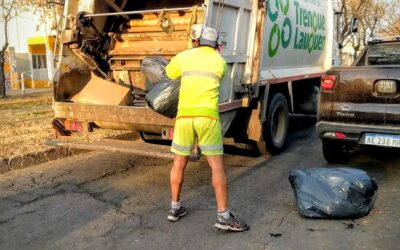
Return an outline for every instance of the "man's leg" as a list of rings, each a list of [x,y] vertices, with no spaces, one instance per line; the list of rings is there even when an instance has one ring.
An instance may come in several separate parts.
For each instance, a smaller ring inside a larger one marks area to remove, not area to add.
[[[203,153],[207,158],[209,164],[212,171],[212,184],[214,188],[217,205],[217,222],[213,225],[219,229],[237,231],[243,231],[249,228],[245,223],[240,221],[235,218],[230,211],[228,205],[228,189],[227,178],[225,172],[225,168],[223,160],[223,140],[221,130],[221,124],[219,120],[199,117],[195,119],[194,126],[199,139],[199,146]]]
[[[239,231],[244,231],[249,228],[247,224],[243,222],[238,220],[233,216],[228,207],[228,187],[227,180],[225,172],[225,168],[222,155],[216,155],[214,156],[207,156],[208,162],[212,170],[212,182],[215,192],[216,199],[217,203],[217,221],[214,226],[220,229],[226,230]]]
[[[180,195],[184,177],[184,171],[188,162],[188,158],[192,151],[194,147],[195,133],[193,129],[193,118],[184,118],[182,119],[178,119],[175,124],[174,135],[171,150],[175,154],[174,161],[170,174],[171,192],[172,199],[171,204],[171,209],[167,218],[171,221],[177,221],[186,214],[186,210],[184,206],[182,206],[180,199]]]
[[[174,160],[173,166],[172,166],[170,174],[170,181],[171,185],[172,201],[174,202],[180,202],[180,195],[184,177],[184,171],[188,161],[188,157],[186,156],[175,155]]]
[[[177,221],[187,213],[186,208],[181,204],[180,199],[180,195],[184,177],[184,171],[188,161],[188,157],[186,156],[175,155],[173,165],[171,169],[170,175],[171,191],[172,194],[171,209],[167,218],[169,220],[175,222]]]
[[[212,171],[212,184],[214,188],[217,204],[217,208],[219,212],[226,211],[228,208],[228,194],[227,179],[226,177],[224,164],[222,155],[217,155],[213,156],[207,156],[207,159]]]

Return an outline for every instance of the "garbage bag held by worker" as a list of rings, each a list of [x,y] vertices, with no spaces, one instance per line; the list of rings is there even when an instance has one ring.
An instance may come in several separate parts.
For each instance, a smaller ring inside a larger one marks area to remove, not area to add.
[[[158,113],[170,118],[176,117],[179,98],[180,83],[180,79],[176,80],[164,79],[156,84],[151,91],[146,94],[146,100],[148,104],[152,109]]]
[[[317,218],[359,218],[368,214],[372,208],[375,200],[375,194],[378,188],[376,182],[371,178],[364,171],[350,168],[315,168],[317,169],[298,170],[294,170],[290,173],[289,180],[294,191],[295,196],[299,213],[303,216]]]
[[[141,64],[141,71],[144,75],[147,81],[153,85],[159,82],[163,79],[167,79],[166,72],[166,67],[168,63],[168,62],[165,58],[161,57],[148,57],[144,58]]]

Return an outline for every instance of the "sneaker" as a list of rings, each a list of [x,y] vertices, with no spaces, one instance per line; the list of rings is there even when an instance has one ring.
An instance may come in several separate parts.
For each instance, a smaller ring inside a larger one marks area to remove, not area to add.
[[[249,227],[246,223],[238,221],[233,215],[234,214],[230,214],[230,218],[229,219],[225,219],[221,216],[217,216],[217,220],[215,224],[214,225],[216,228],[224,230],[228,230],[232,231],[239,232],[245,231],[249,229]]]
[[[171,209],[167,218],[169,220],[173,222],[175,222],[179,220],[179,219],[187,214],[187,211],[185,207],[183,206],[182,206],[178,209]]]

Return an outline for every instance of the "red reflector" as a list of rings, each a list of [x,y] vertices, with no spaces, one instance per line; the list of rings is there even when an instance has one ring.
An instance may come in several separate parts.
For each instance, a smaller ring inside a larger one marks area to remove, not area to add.
[[[79,121],[75,121],[65,120],[64,123],[65,129],[69,131],[76,132],[83,132],[83,123]]]
[[[75,122],[76,124],[76,131],[79,132],[83,132],[83,126],[82,122]]]
[[[71,124],[71,131],[72,131],[76,132],[77,130],[77,126],[76,122],[72,121]]]
[[[347,138],[347,136],[345,134],[341,133],[335,133],[335,136],[338,138]]]
[[[327,90],[332,90],[334,88],[336,80],[337,77],[334,75],[328,75],[323,77],[322,77],[321,81],[321,85],[322,89]]]

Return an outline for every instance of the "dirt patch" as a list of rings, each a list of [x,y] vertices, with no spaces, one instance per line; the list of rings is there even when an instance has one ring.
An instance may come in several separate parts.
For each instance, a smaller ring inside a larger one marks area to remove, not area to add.
[[[51,148],[45,151],[31,153],[23,155],[16,156],[11,158],[6,158],[0,159],[0,174],[13,170],[18,169],[29,167],[35,165],[42,163],[51,161],[70,156],[75,155],[82,153],[87,151],[58,147],[56,148]]]

